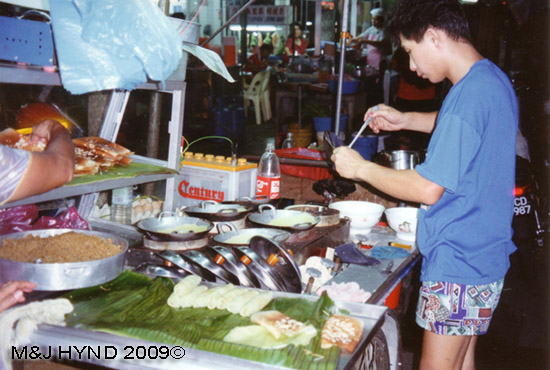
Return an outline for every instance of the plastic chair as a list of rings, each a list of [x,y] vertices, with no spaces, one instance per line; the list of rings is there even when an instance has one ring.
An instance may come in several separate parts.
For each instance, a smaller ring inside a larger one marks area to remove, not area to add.
[[[270,105],[266,110],[265,101],[265,91],[267,88],[267,96],[269,99],[269,89],[268,87],[269,83],[270,71],[261,71],[255,75],[247,89],[243,95],[245,116],[247,116],[249,103],[252,102],[254,106],[257,126],[262,123],[261,115],[263,114],[265,120],[271,119],[271,112]]]

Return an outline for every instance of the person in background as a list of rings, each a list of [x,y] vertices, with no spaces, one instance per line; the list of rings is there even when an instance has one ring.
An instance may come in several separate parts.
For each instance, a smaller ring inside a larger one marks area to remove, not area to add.
[[[359,46],[366,45],[361,54],[366,57],[366,64],[378,70],[385,69],[385,59],[388,54],[390,54],[391,46],[386,36],[384,29],[384,10],[380,8],[371,9],[372,25],[351,41]]]
[[[407,53],[401,48],[397,48],[391,60],[391,68],[399,73],[399,80],[394,102],[391,105],[401,112],[431,112],[436,110],[436,85],[427,80],[420,77],[415,73],[409,69],[409,58]],[[429,141],[430,134],[407,130],[402,130],[392,134],[388,141],[395,144],[395,150],[425,150]]]
[[[410,69],[435,84],[447,79],[453,85],[446,96],[438,113],[402,112],[382,104],[376,109],[370,108],[364,118],[371,118],[370,128],[375,132],[406,129],[432,133],[425,161],[410,170],[395,170],[364,160],[359,153],[344,146],[335,149],[332,158],[336,169],[341,176],[366,182],[395,198],[421,204],[418,214],[417,245],[422,257],[421,284],[415,322],[424,330],[420,369],[475,369],[475,350],[478,336],[486,333],[500,298],[505,276],[510,266],[510,256],[516,249],[512,237],[518,110],[515,92],[507,76],[493,63],[479,54],[470,41],[468,23],[458,0],[396,0],[387,20],[386,31],[398,39],[409,57]]]
[[[268,57],[272,54],[273,50],[273,45],[265,43],[259,48],[259,53],[255,53],[251,56],[250,56],[245,65],[244,70],[247,72],[251,72],[255,73],[266,69],[268,65]]]
[[[305,55],[307,47],[308,41],[307,39],[302,38],[302,26],[297,22],[293,22],[290,26],[290,32],[289,36],[286,41],[285,45],[285,49],[284,56],[285,63],[288,63],[290,57],[300,55]]]
[[[29,143],[45,143],[45,150],[41,152],[31,152],[0,145],[0,188],[0,204],[21,199],[33,195],[45,192],[69,182],[73,176],[75,164],[74,147],[69,133],[59,122],[52,120],[46,120],[34,126]],[[9,282],[0,287],[0,312],[17,303],[24,302],[24,292],[28,293],[34,289],[35,285],[29,282]]]

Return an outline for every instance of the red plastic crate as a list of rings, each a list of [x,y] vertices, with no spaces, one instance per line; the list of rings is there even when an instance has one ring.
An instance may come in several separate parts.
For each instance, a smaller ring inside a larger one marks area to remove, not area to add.
[[[333,177],[326,167],[303,166],[286,164],[281,164],[280,166],[282,174],[311,179],[318,180],[328,179]],[[306,159],[324,161],[322,154],[319,150],[311,149],[301,147],[282,149],[274,150],[279,158],[289,158]]]

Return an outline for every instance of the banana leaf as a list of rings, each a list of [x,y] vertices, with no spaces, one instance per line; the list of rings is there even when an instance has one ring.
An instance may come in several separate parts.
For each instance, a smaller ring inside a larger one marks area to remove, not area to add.
[[[178,171],[169,168],[148,164],[134,162],[128,165],[117,165],[93,175],[86,175],[74,177],[71,182],[70,182],[64,186],[71,186],[82,185],[101,181],[125,178],[132,178],[141,175],[168,174],[177,174]]]
[[[188,347],[270,364],[302,369],[335,369],[338,362],[339,350],[336,346],[328,349],[320,349],[320,334],[306,346],[290,345],[281,349],[263,349],[251,346],[224,342],[223,339],[231,329],[252,324],[249,318],[218,309],[194,308],[174,309],[166,304],[175,284],[169,279],[160,277],[153,279],[127,269],[113,281],[94,287],[75,290],[65,294],[64,297],[70,299],[74,307],[73,312],[66,317],[67,326],[99,331],[157,342]],[[276,298],[263,310],[276,309],[297,320],[313,324],[320,332],[325,321],[334,310],[334,302],[325,294],[314,302],[298,298]]]

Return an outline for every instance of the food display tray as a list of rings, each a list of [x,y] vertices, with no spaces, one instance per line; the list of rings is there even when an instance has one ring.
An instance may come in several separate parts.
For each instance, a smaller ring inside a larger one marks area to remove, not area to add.
[[[179,369],[183,367],[187,369],[219,369],[223,368],[254,369],[282,369],[282,367],[190,348],[184,348],[185,355],[178,359],[171,357],[160,359],[157,350],[162,346],[174,349],[175,346],[99,332],[69,327],[41,324],[35,332],[31,335],[29,343],[33,346],[39,346],[41,351],[51,351],[53,358],[58,357],[58,350],[62,351],[61,358],[66,359],[71,355],[71,359],[87,363],[91,363],[117,369]],[[355,351],[351,354],[340,353],[337,369],[350,369],[361,357],[369,344],[384,324],[389,310],[385,307],[372,305],[336,301],[335,304],[339,309],[348,311],[350,315],[363,321],[363,335]],[[275,297],[298,298],[315,300],[319,297],[291,293],[273,292]],[[101,353],[97,356],[88,356],[88,352],[80,357],[76,350],[71,352],[70,348],[90,348]],[[109,352],[107,357],[105,351]]]

